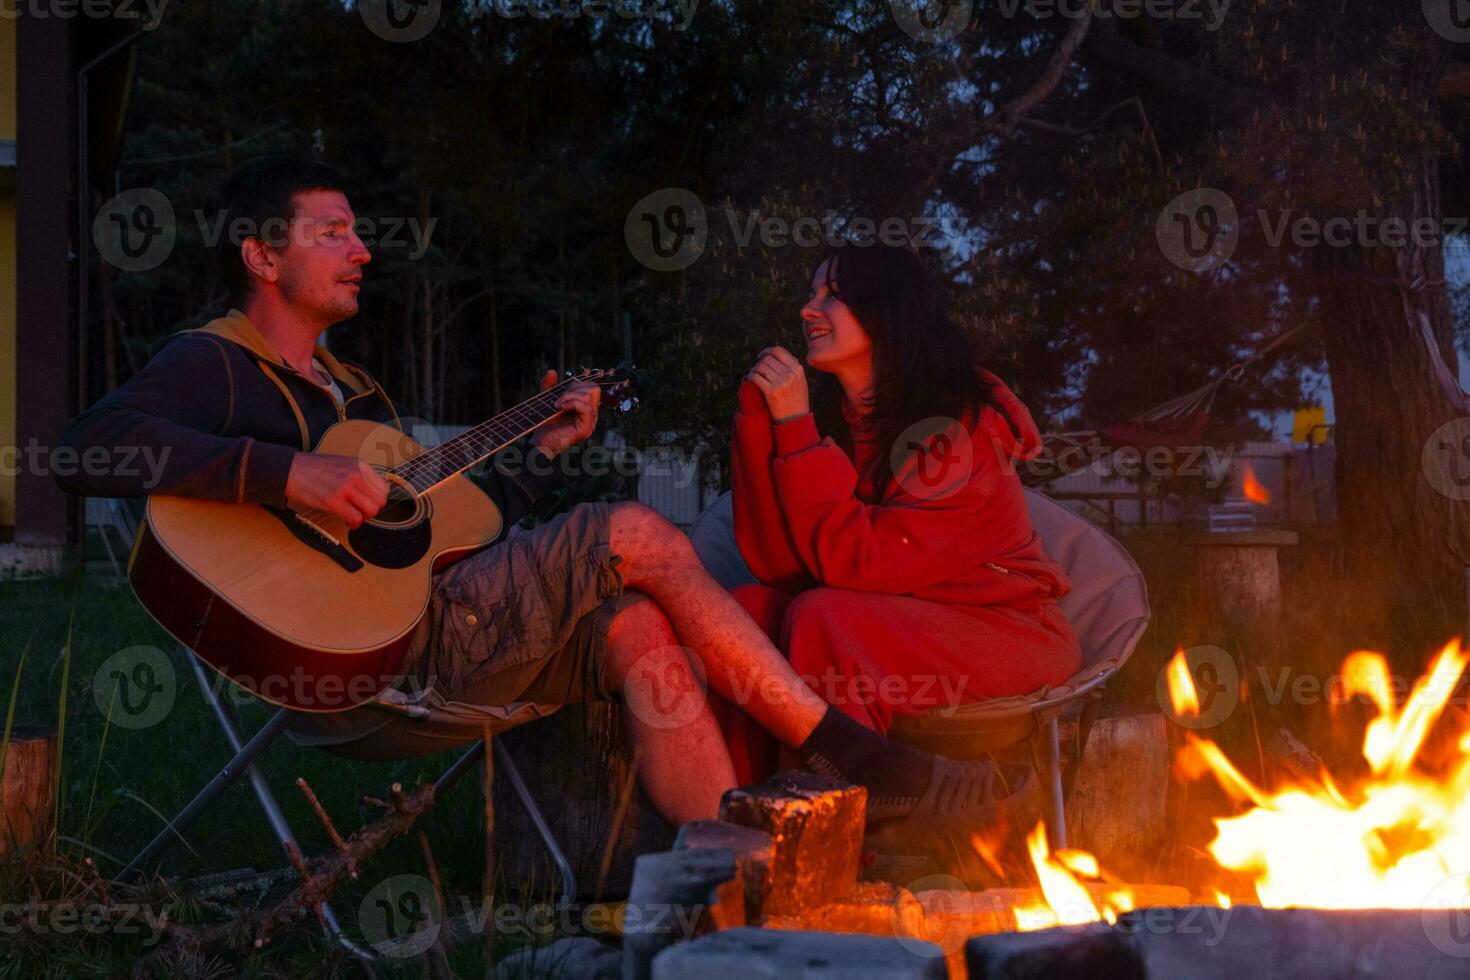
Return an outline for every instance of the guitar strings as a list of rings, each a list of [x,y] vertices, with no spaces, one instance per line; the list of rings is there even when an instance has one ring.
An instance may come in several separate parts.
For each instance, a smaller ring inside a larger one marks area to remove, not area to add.
[[[390,482],[388,503],[412,500],[447,478],[468,468],[531,428],[541,425],[565,411],[553,413],[538,419],[532,410],[552,408],[562,393],[573,384],[590,381],[603,389],[623,382],[580,376],[566,379],[438,446],[426,448],[425,452],[385,471],[403,479],[416,492],[411,497],[399,484]],[[315,518],[333,518],[332,514],[316,507],[296,512],[299,517],[311,521]],[[458,461],[444,458],[451,447],[456,454],[461,447],[472,451],[473,455],[461,465]],[[499,431],[502,418],[523,426],[519,434],[511,427],[509,437]],[[426,466],[434,478],[421,489],[415,479]],[[442,463],[449,463],[451,467],[448,471],[442,469]]]

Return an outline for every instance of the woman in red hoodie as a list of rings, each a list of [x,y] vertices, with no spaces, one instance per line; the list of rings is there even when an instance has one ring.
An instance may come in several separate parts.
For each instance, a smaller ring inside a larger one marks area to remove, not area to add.
[[[895,717],[997,696],[1024,694],[1069,678],[1082,664],[1078,641],[1056,602],[1070,587],[1061,569],[1045,555],[1028,515],[1016,464],[1040,451],[1040,436],[1028,410],[998,378],[981,367],[974,345],[945,312],[940,286],[911,251],[875,244],[838,248],[817,267],[802,314],[808,366],[818,373],[810,391],[803,365],[782,347],[766,349],[741,386],[733,436],[733,503],[737,544],[760,584],[736,589],[736,597],[778,642],[806,682],[839,710],[880,733]],[[738,719],[729,729],[741,781],[762,777],[775,765],[775,745]]]

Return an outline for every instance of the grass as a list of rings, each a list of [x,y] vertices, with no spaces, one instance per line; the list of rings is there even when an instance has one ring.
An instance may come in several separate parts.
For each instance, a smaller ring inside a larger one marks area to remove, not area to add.
[[[48,874],[15,860],[0,861],[0,906],[76,894],[85,860],[105,878],[113,876],[232,754],[176,644],[147,616],[126,585],[72,574],[60,578],[0,584],[0,670],[11,669],[2,756],[13,724],[54,727],[60,740],[56,864]],[[341,759],[280,739],[258,762],[307,854],[325,853],[331,844],[294,781],[304,777],[344,835],[378,814],[361,800],[364,793],[381,796],[392,781],[408,786],[435,778],[453,759],[454,752],[399,762],[370,763]],[[205,812],[163,859],[166,874],[188,876],[246,868],[264,871],[286,865],[249,787],[242,780]],[[166,653],[176,680],[173,705],[155,726],[134,730],[110,724],[107,710],[93,699],[97,670],[115,651],[148,645]],[[484,862],[483,801],[472,775],[464,780],[421,822],[447,891],[478,895]],[[123,975],[143,946],[109,934],[97,941],[27,933],[0,954],[0,977]],[[357,882],[347,883],[333,898],[333,905],[350,920],[369,887],[395,874],[425,874],[425,859],[416,835],[410,834],[379,852]],[[258,975],[319,976],[323,953],[310,926],[260,959]],[[242,729],[250,732],[267,717],[268,708],[256,702],[239,707]],[[478,949],[460,948],[450,958],[479,960]],[[463,975],[474,972],[473,964],[460,963]]]

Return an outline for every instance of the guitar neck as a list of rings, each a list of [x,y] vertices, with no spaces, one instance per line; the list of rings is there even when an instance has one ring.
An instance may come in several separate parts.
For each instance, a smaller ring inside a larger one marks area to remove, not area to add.
[[[612,385],[599,378],[573,377],[536,395],[395,467],[392,472],[408,481],[417,493],[424,493],[446,480],[471,468],[544,425],[568,413],[555,407],[556,402],[569,386],[580,381],[589,381],[606,390]]]

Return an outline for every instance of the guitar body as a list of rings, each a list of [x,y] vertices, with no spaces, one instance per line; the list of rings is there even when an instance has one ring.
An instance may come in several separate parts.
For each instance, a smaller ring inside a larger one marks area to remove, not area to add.
[[[383,475],[406,492],[354,532],[338,518],[318,512],[303,517],[251,503],[230,503],[172,496],[152,496],[129,561],[129,578],[141,602],[164,628],[213,667],[263,699],[294,710],[324,712],[344,710],[371,700],[394,679],[403,655],[428,605],[433,572],[492,542],[503,527],[499,508],[463,474],[453,475],[421,495],[392,474]],[[382,471],[425,452],[424,447],[389,425],[349,419],[326,431],[314,453],[357,456]]]

